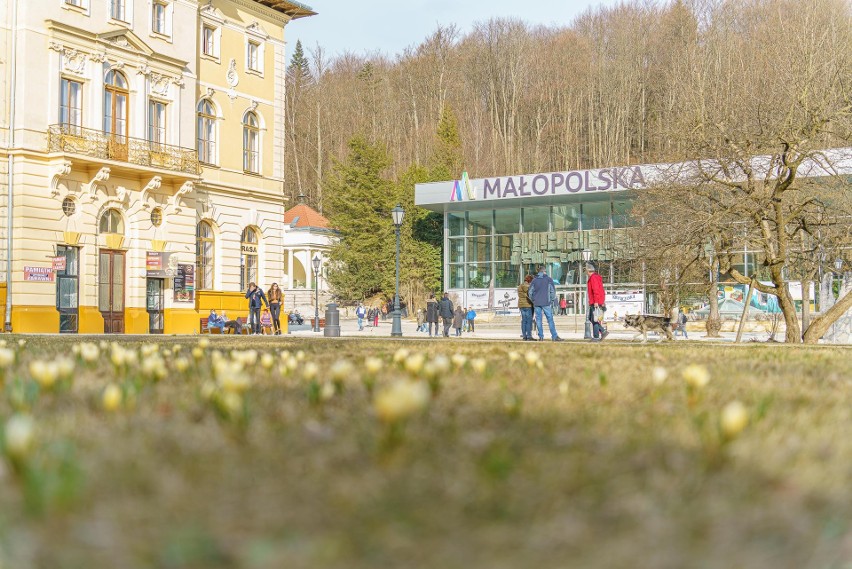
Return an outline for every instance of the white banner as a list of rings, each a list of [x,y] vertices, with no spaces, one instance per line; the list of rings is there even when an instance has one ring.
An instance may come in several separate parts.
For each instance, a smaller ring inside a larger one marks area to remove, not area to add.
[[[483,309],[488,308],[489,294],[489,290],[485,289],[486,290],[467,290],[465,303],[464,307],[467,308]]]
[[[645,306],[642,291],[622,291],[620,292],[608,292],[606,295],[606,304],[607,310],[605,314],[605,321],[621,320],[626,315],[634,315],[644,313]]]

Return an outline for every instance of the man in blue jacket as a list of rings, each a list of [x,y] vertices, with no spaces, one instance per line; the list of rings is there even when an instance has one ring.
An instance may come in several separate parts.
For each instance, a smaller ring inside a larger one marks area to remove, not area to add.
[[[538,273],[531,283],[529,289],[529,297],[532,301],[534,307],[539,341],[544,341],[543,331],[542,312],[547,319],[549,330],[553,341],[563,341],[558,335],[553,321],[552,306],[556,299],[556,294],[554,281],[546,273],[545,267],[540,265],[537,269]]]
[[[245,296],[249,301],[249,324],[252,334],[260,334],[260,313],[263,303],[268,308],[269,304],[263,291],[254,282],[250,282],[248,290]]]

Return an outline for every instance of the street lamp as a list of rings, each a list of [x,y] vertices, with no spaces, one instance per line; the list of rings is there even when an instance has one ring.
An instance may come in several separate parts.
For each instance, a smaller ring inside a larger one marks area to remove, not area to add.
[[[391,213],[396,235],[396,279],[394,303],[394,310],[392,316],[392,325],[391,336],[398,337],[402,336],[399,294],[400,235],[400,229],[403,222],[404,214],[403,208],[398,203]]]
[[[584,305],[584,339],[588,339],[592,338],[592,334],[591,323],[588,316],[589,312],[588,294],[585,295],[586,301]],[[582,251],[582,256],[584,265],[591,260],[592,251],[587,248]],[[583,266],[580,274],[585,274],[585,266]],[[586,282],[588,281],[587,275],[585,278]]]
[[[315,315],[313,332],[320,332],[319,317],[319,309],[318,292],[319,294],[318,284],[319,272],[321,264],[320,256],[316,255],[312,260],[315,278]]]

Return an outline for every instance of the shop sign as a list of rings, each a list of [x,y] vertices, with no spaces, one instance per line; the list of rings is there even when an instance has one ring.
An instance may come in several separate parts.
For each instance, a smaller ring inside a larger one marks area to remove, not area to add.
[[[194,274],[195,264],[177,264],[176,275],[173,280],[174,302],[194,302]]]
[[[67,262],[66,258],[63,254],[62,256],[57,256],[52,258],[52,268],[54,272],[66,271],[66,262]]]
[[[24,280],[34,282],[54,282],[54,272],[53,267],[32,267],[24,266]]]
[[[177,270],[177,257],[172,253],[153,251],[146,251],[146,276],[153,278],[162,278],[174,276]]]
[[[249,244],[242,244],[241,247],[241,252],[244,254],[257,254],[258,250],[257,245]]]

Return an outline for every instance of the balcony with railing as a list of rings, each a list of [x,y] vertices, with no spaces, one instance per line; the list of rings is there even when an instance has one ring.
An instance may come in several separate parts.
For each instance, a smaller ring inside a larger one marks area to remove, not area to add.
[[[165,170],[196,176],[199,172],[198,154],[196,150],[139,139],[117,134],[65,124],[48,126],[48,152],[57,152],[88,157],[99,160],[108,160],[128,163],[139,166]]]

